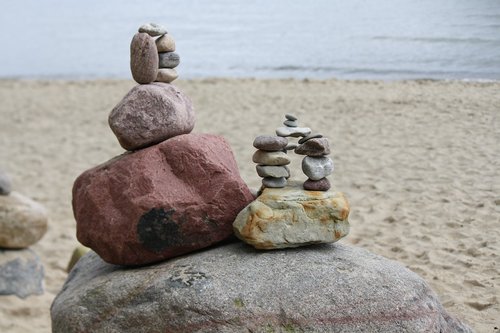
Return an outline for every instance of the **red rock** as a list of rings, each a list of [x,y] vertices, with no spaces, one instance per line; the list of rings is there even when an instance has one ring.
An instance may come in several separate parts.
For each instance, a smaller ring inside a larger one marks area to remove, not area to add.
[[[172,138],[157,145],[134,152],[124,154],[85,172],[76,179],[73,189],[73,209],[77,225],[77,238],[84,245],[91,248],[109,263],[124,265],[140,265],[159,261],[209,246],[232,236],[232,224],[237,214],[254,199],[249,189],[241,178],[232,152],[227,142],[220,136],[204,134],[187,134]]]
[[[155,82],[147,85],[139,85],[134,87],[111,112],[108,119],[109,125],[123,148],[129,150],[134,150],[150,146],[177,135],[190,133],[194,127],[195,123],[195,116],[191,100],[175,86],[170,84],[159,82]]]
[[[138,84],[145,84],[153,82],[156,79],[159,66],[159,57],[157,48],[154,39],[146,33],[138,33],[133,36],[130,48],[130,66],[133,78]]]

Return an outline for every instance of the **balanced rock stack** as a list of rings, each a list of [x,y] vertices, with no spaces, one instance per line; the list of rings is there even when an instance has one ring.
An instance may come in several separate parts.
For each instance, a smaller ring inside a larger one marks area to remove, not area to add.
[[[147,84],[155,81],[159,82],[170,83],[179,77],[175,69],[179,64],[180,60],[179,55],[175,52],[175,41],[171,35],[167,33],[166,29],[158,24],[150,23],[141,26],[138,33],[133,37],[131,45],[131,59],[130,63],[131,67],[132,75],[135,81],[140,84]],[[155,41],[154,37],[158,37]]]
[[[308,178],[303,185],[304,189],[314,191],[325,191],[329,190],[331,186],[329,181],[326,177],[332,174],[334,168],[333,161],[328,157],[326,155],[330,154],[329,141],[320,134],[311,135],[311,134],[299,140],[299,146],[294,151],[298,154],[307,156],[302,161],[302,170]]]
[[[219,136],[206,134],[191,134],[196,119],[190,98],[171,84],[163,82],[152,82],[158,71],[158,50],[171,54],[163,55],[160,51],[160,59],[170,59],[159,66],[175,66],[179,61],[172,61],[173,41],[164,29],[153,23],[140,28],[140,32],[133,37],[131,49],[131,68],[133,77],[140,84],[132,89],[109,114],[109,125],[123,148],[132,152],[117,157],[85,172],[76,179],[73,189],[73,209],[77,225],[77,237],[80,242],[93,250],[109,263],[124,265],[141,265],[159,261],[203,248],[232,236],[232,222],[240,210],[253,200],[252,194],[241,178],[231,149],[225,139]],[[150,35],[163,35],[155,43]]]
[[[12,187],[10,179],[4,171],[0,170],[0,295],[16,295],[23,298],[33,294],[43,294],[44,268],[37,254],[28,247],[38,242],[47,231],[48,218],[46,210],[42,205],[19,193],[11,191]]]
[[[254,154],[252,158],[253,162],[257,163],[256,169],[259,176],[263,178],[262,183],[264,187],[276,188],[280,188],[285,186],[290,175],[290,172],[287,166],[290,162],[290,158],[286,155],[285,149],[288,144],[288,139],[278,136],[266,136],[262,135],[255,138],[253,143],[254,147],[258,149]]]

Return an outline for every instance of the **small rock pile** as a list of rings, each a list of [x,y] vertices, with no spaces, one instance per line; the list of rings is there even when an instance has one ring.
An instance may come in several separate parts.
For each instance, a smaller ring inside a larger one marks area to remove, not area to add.
[[[290,159],[287,155],[285,149],[288,144],[288,140],[285,138],[277,136],[257,136],[253,143],[254,147],[258,149],[254,154],[252,158],[254,163],[257,163],[256,169],[259,176],[263,178],[262,183],[264,187],[276,188],[280,188],[285,186],[290,175],[289,169],[286,165],[290,164]]]
[[[230,237],[232,233],[232,222],[240,210],[253,200],[252,194],[241,178],[231,149],[223,137],[213,135],[191,133],[196,121],[191,100],[168,80],[159,80],[163,75],[171,77],[179,57],[174,53],[175,43],[165,29],[155,24],[149,24],[141,27],[131,42],[131,69],[133,78],[138,82],[110,113],[108,121],[121,146],[132,152],[117,157],[103,164],[86,171],[76,179],[73,188],[73,209],[77,225],[77,239],[84,245],[95,251],[108,263],[123,265],[141,265],[160,261],[206,247]],[[155,42],[151,36],[161,36]]]
[[[133,37],[131,45],[131,67],[132,75],[135,81],[140,84],[147,84],[155,81],[159,82],[170,83],[179,77],[175,68],[180,64],[180,56],[175,52],[175,39],[168,33],[164,27],[153,23],[141,25],[138,33]],[[156,40],[152,37],[158,37]]]
[[[0,295],[16,295],[23,298],[33,294],[43,294],[44,269],[39,257],[35,252],[27,248],[38,242],[47,231],[48,217],[45,208],[38,203],[23,195],[12,190],[10,177],[0,169]]]
[[[333,161],[328,157],[326,155],[330,154],[329,141],[320,134],[311,135],[311,134],[299,140],[299,146],[294,150],[296,154],[306,155],[302,161],[302,170],[308,178],[303,185],[304,189],[314,191],[325,191],[329,190],[331,186],[329,181],[326,177],[332,174],[334,168]]]

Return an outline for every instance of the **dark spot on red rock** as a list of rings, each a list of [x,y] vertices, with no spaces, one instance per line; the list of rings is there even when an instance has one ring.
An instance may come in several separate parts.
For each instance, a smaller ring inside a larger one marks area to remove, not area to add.
[[[146,248],[154,252],[160,252],[169,247],[179,244],[182,237],[181,233],[180,233],[178,224],[172,219],[175,210],[171,209],[166,211],[162,208],[156,209],[154,208],[141,216],[140,220],[137,226],[137,231],[140,243]]]

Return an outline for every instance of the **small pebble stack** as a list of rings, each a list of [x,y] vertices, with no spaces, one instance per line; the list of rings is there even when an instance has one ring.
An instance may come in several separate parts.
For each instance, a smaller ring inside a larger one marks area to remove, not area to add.
[[[285,186],[290,175],[290,171],[286,165],[290,164],[290,159],[287,155],[285,150],[288,144],[288,140],[286,138],[278,136],[267,136],[263,135],[255,138],[253,143],[254,147],[258,149],[254,154],[252,159],[254,163],[257,163],[256,169],[259,176],[263,178],[262,183],[264,187],[277,188],[281,188]]]
[[[306,155],[302,161],[302,169],[304,173],[309,179],[304,182],[303,186],[305,190],[320,191],[325,191],[329,190],[331,186],[329,181],[326,177],[333,173],[334,168],[333,161],[328,157],[326,155],[330,154],[329,141],[320,134],[311,134],[299,140],[299,146],[295,149],[295,153],[302,155]]]

